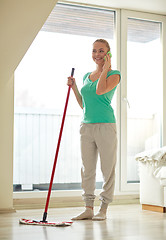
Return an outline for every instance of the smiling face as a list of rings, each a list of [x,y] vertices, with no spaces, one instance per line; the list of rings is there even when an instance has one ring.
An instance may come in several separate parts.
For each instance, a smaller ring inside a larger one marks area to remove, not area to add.
[[[107,53],[109,50],[105,43],[101,42],[96,42],[93,44],[92,57],[92,58],[96,64],[101,65],[105,64],[104,63],[104,58]]]

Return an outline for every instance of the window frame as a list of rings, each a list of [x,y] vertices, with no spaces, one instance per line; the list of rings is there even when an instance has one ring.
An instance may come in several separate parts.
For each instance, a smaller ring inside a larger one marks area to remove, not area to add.
[[[120,188],[122,192],[129,192],[127,191],[135,192],[139,192],[139,183],[127,183],[127,140],[126,142],[127,136],[127,100],[126,102],[127,96],[127,22],[128,18],[129,18],[152,21],[160,22],[162,24],[161,31],[161,42],[163,51],[162,62],[162,67],[163,71],[162,75],[163,83],[163,105],[162,128],[162,145],[165,145],[166,141],[166,102],[166,97],[164,94],[164,89],[166,86],[166,76],[165,79],[166,74],[166,70],[164,69],[165,63],[166,65],[165,46],[164,41],[166,33],[166,17],[161,15],[140,12],[127,10],[122,10],[121,13],[121,72],[122,76],[121,91],[121,151],[121,171],[120,169],[121,181]]]
[[[97,9],[110,10],[115,12],[115,33],[116,56],[117,56],[116,61],[117,68],[121,71],[122,76],[121,83],[117,90],[117,110],[116,114],[117,116],[118,142],[118,156],[116,170],[116,174],[115,195],[132,194],[138,194],[139,190],[139,183],[127,183],[127,169],[126,160],[127,149],[124,143],[126,142],[126,128],[127,124],[126,119],[126,111],[123,99],[125,98],[127,85],[126,86],[127,74],[127,17],[130,17],[158,21],[162,22],[162,39],[161,37],[163,52],[163,99],[163,117],[162,121],[163,125],[162,133],[163,139],[162,138],[163,145],[166,145],[166,95],[164,95],[164,89],[166,89],[166,68],[164,68],[166,65],[166,43],[164,43],[164,39],[166,39],[166,17],[162,15],[153,14],[133,11],[117,9],[106,7],[90,5],[88,4],[88,7],[92,7]],[[41,192],[13,192],[13,199],[26,198],[37,198],[46,197],[47,191]],[[58,191],[52,191],[52,195],[56,197],[57,195],[63,197],[71,197],[80,196],[82,191],[78,190]],[[99,194],[100,190],[96,190],[96,194]],[[80,6],[87,6],[82,4]],[[78,4],[71,4],[74,5],[80,5]]]
[[[71,4],[61,3],[63,4],[71,6],[77,6],[91,8],[98,10],[105,10],[114,12],[115,22],[115,24],[120,21],[119,15],[120,17],[119,11],[111,8],[105,7],[99,7],[91,5],[89,5]],[[120,35],[120,25],[118,25],[119,29],[119,36],[117,36],[117,32],[116,28],[114,32],[115,42],[116,49],[115,51],[118,55],[119,53],[119,57],[117,57],[115,61],[118,68],[119,70],[120,68],[120,61],[118,61],[118,60],[120,56],[120,52],[118,47],[117,47],[120,43],[119,39]],[[14,192],[13,194],[14,198],[19,198],[22,196],[26,196],[30,195],[31,197],[35,196],[34,197],[38,194],[41,196],[45,196],[45,195],[47,191],[43,191],[39,193],[34,193],[33,191],[31,192]],[[62,190],[63,193],[64,191],[67,193],[64,195],[69,196],[73,196],[76,194],[77,196],[76,191],[80,196],[80,192],[81,190]],[[119,171],[117,167],[117,177],[116,175],[117,181],[116,188],[119,193]],[[52,190],[54,196],[55,193],[58,193],[58,190]],[[96,193],[98,194],[101,190],[102,189],[96,189]],[[118,93],[116,98],[120,100],[119,95]],[[61,194],[63,195],[65,193]],[[118,90],[117,92],[119,92]]]

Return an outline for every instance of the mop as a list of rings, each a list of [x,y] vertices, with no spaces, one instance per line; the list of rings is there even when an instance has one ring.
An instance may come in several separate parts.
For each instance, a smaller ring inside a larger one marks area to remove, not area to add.
[[[43,215],[43,219],[41,221],[29,219],[21,218],[19,221],[20,224],[36,225],[43,226],[49,226],[60,227],[71,226],[72,222],[64,222],[66,221],[60,222],[48,222],[47,219],[47,212],[50,198],[51,192],[54,176],[56,166],[59,150],[62,134],[65,118],[68,104],[71,87],[70,85],[68,88],[68,89],[65,106],[63,115],[59,135],[56,152],[55,155],[53,167],[52,171],[51,178],[49,186],[45,208]],[[73,77],[75,68],[72,68],[71,75],[71,77]]]

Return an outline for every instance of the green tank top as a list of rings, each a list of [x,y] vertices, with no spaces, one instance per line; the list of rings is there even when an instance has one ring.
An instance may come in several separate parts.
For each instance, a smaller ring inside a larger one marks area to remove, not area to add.
[[[105,94],[99,95],[96,94],[96,87],[98,82],[98,78],[94,83],[90,80],[89,76],[92,72],[89,72],[83,76],[83,87],[81,88],[81,92],[83,103],[83,118],[82,122],[85,123],[115,123],[116,121],[114,114],[114,111],[111,105],[111,101],[116,90],[117,86],[113,89]],[[117,70],[112,70],[107,73],[107,78],[112,75],[117,74],[121,76],[120,72]]]

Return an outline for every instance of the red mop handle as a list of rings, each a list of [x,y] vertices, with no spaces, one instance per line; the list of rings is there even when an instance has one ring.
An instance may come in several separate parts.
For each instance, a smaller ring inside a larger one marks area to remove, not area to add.
[[[46,222],[47,214],[48,207],[50,198],[51,192],[54,176],[56,166],[57,162],[58,155],[59,151],[60,145],[62,134],[65,118],[68,104],[69,98],[71,87],[70,85],[68,88],[68,90],[66,100],[64,111],[62,119],[61,126],[59,134],[59,138],[58,140],[56,152],[54,160],[53,168],[52,170],[51,179],[50,181],[48,193],[45,207],[45,211],[43,215],[43,220],[41,221]],[[71,75],[71,77],[73,77],[75,68],[72,68]]]

